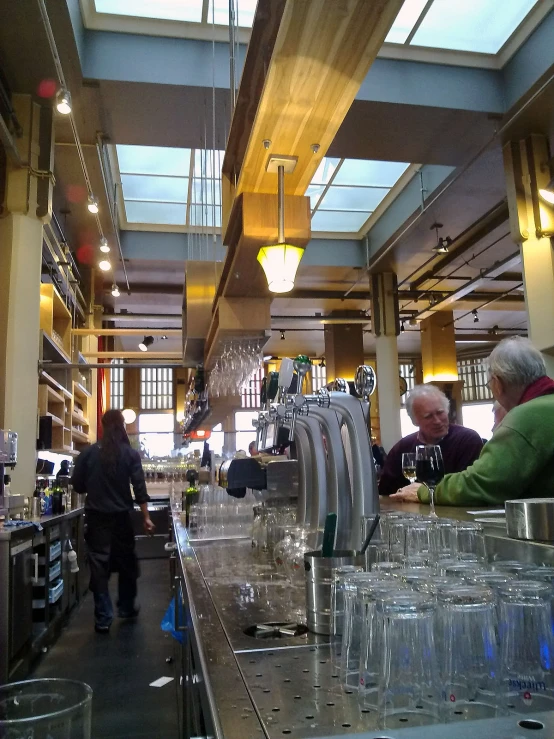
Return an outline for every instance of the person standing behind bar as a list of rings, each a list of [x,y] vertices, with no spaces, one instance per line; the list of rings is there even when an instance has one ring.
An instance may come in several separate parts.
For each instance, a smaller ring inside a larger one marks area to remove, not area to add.
[[[387,457],[379,484],[379,494],[387,496],[396,493],[399,489],[410,490],[419,488],[419,484],[407,485],[407,481],[402,472],[402,453],[415,453],[417,444],[431,444],[440,446],[446,473],[463,471],[479,457],[483,444],[481,437],[474,431],[457,424],[449,424],[449,400],[440,389],[432,385],[417,385],[407,395],[406,410],[413,424],[419,427],[418,431],[403,438],[391,449]]]
[[[85,508],[87,529],[86,540],[90,569],[90,589],[93,593],[95,606],[95,630],[99,633],[108,633],[113,619],[113,609],[108,588],[108,583],[111,572],[118,571],[118,615],[122,618],[135,618],[139,610],[135,603],[137,591],[138,563],[135,551],[135,541],[131,515],[133,503],[130,487],[132,482],[135,500],[142,510],[144,531],[148,534],[153,534],[155,527],[149,516],[147,505],[149,500],[139,453],[131,448],[122,413],[118,410],[110,409],[102,417],[103,436],[101,441],[86,448],[77,458],[72,478],[72,484],[77,493],[86,493]]]

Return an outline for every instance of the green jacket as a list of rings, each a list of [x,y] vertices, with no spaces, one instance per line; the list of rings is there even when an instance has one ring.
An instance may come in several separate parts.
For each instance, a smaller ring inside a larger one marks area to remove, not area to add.
[[[503,420],[491,439],[484,446],[478,459],[465,471],[446,475],[436,488],[435,503],[445,505],[472,505],[476,506],[503,504],[505,500],[530,497],[554,497],[554,393],[536,398],[512,409]],[[417,493],[422,503],[429,503],[429,491],[423,485]]]

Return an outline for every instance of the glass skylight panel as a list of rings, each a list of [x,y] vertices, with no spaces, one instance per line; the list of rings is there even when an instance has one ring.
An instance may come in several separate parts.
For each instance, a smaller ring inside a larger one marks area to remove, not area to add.
[[[450,0],[434,0],[434,1],[411,42],[412,45],[473,52],[496,54],[536,4],[536,0],[466,0],[455,2]]]
[[[161,201],[183,203],[187,203],[189,178],[169,177],[164,177],[141,175],[127,175],[123,174],[121,177],[124,199],[128,200]]]
[[[182,226],[186,226],[186,205],[180,204],[137,201],[125,201],[125,212],[128,223],[134,223]]]
[[[325,189],[325,185],[314,185],[312,184],[308,186],[305,195],[310,197],[310,206],[313,211],[318,202]]]
[[[334,158],[324,157],[321,162],[312,180],[311,184],[316,185],[314,184],[326,185],[334,174],[336,168],[340,162],[340,158]]]
[[[209,206],[197,205],[191,205],[190,209],[189,220],[190,226],[201,227],[214,227],[214,208]],[[219,208],[215,208],[215,226],[219,228],[221,225],[221,216]]]
[[[95,9],[99,13],[166,20],[193,22],[201,22],[202,16],[203,0],[95,0]]]
[[[220,188],[221,184],[220,180],[204,179],[194,179],[192,189],[191,202],[198,204],[206,203],[213,206],[215,194],[215,203],[217,207],[221,204],[221,193]]]
[[[116,145],[120,173],[159,175],[189,177],[191,149],[187,149],[163,147],[127,145]]]
[[[349,159],[345,159],[333,181],[333,185],[347,185],[370,186],[384,188],[389,188],[393,186],[409,165],[405,163],[380,161]]]
[[[427,0],[404,0],[403,5],[396,18],[385,40],[386,42],[393,43],[404,44],[408,38],[412,30],[419,18],[427,3]]]
[[[342,211],[326,211],[318,209],[312,216],[311,225],[312,231],[319,232],[358,232],[370,216],[370,212]]]
[[[356,210],[373,211],[388,193],[389,188],[340,187],[333,184],[328,190],[319,207],[329,210]]]
[[[194,176],[199,178],[202,177],[213,177],[213,169],[215,164],[215,178],[220,178],[225,151],[215,150],[215,162],[213,152],[210,150],[207,151],[198,149],[194,151]]]
[[[215,5],[210,1],[208,7],[207,21],[208,25],[212,23],[212,18],[216,25],[229,25],[229,0],[214,0]],[[248,28],[252,28],[257,0],[238,0],[238,26]]]

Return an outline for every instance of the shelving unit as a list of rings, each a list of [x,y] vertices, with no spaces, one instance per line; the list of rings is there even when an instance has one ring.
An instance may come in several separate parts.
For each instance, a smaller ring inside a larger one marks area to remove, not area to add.
[[[46,336],[62,354],[69,363],[72,352],[71,339],[72,316],[69,310],[60,296],[53,284],[41,283],[40,302],[40,327]]]
[[[89,406],[91,395],[80,383],[73,381],[73,400],[71,416],[71,436],[73,444],[73,448],[79,450],[81,447],[90,443]]]

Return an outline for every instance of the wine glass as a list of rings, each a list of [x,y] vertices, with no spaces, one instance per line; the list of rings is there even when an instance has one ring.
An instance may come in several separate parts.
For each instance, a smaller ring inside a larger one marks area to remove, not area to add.
[[[405,478],[409,480],[410,484],[416,481],[416,453],[402,453],[402,471]]]
[[[436,517],[435,506],[435,489],[437,485],[444,476],[444,466],[440,446],[436,445],[417,445],[416,450],[416,472],[417,480],[423,483],[428,487],[430,495],[430,516]]]

